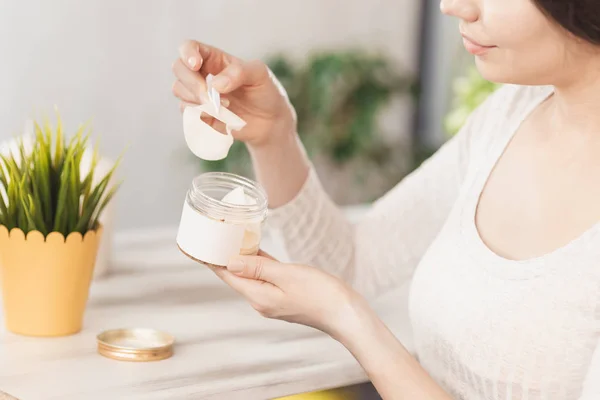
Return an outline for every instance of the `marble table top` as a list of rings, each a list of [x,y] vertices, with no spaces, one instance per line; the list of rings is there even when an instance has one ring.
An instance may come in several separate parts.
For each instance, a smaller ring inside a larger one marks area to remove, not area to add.
[[[268,399],[303,392],[344,386],[365,381],[366,377],[357,363],[341,345],[323,334],[310,328],[262,318],[235,293],[214,276],[212,272],[179,253],[175,245],[175,229],[165,229],[118,237],[115,247],[115,257],[111,275],[93,282],[83,331],[76,335],[60,338],[29,338],[8,333],[0,325],[0,390],[22,400],[169,399]],[[96,348],[96,335],[103,330],[123,327],[146,327],[164,330],[176,337],[175,355],[167,360],[144,363],[134,363],[111,360],[98,354]],[[411,349],[411,337],[407,315],[407,287],[377,299],[373,306],[407,347]],[[286,256],[271,238],[264,241],[263,249],[284,260]]]

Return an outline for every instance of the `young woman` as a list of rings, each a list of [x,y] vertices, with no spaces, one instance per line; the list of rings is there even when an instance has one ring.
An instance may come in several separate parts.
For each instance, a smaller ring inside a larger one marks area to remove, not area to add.
[[[230,109],[249,123],[236,137],[248,143],[258,178],[268,192],[273,213],[269,220],[280,228],[290,254],[300,264],[284,265],[265,257],[233,258],[228,268],[214,271],[265,316],[313,326],[335,337],[355,355],[384,399],[499,399],[600,400],[600,111],[600,2],[596,0],[441,0],[442,12],[458,17],[466,49],[475,55],[479,71],[489,80],[506,83],[475,112],[460,133],[374,205],[363,221],[352,227],[323,190],[296,137],[294,113],[278,85],[261,62],[246,62],[194,40],[183,44],[173,70],[177,78],[173,89],[184,105],[206,102],[204,78],[208,72],[217,75],[213,85],[223,94]],[[418,363],[378,319],[361,296],[399,285],[411,278],[410,312]]]

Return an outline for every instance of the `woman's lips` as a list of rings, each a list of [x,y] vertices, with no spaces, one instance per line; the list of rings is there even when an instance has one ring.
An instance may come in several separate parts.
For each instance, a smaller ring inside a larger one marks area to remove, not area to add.
[[[496,48],[498,46],[488,46],[480,44],[462,33],[463,43],[467,51],[472,54],[477,56],[484,55],[492,49]]]

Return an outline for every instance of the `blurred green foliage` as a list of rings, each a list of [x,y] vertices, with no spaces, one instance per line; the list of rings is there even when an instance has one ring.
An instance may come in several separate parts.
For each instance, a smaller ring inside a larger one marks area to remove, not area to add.
[[[501,85],[485,80],[479,73],[475,66],[471,66],[466,69],[466,74],[457,77],[453,82],[452,87],[452,97],[451,108],[449,112],[446,116],[444,122],[446,132],[451,136],[455,135],[464,124],[469,116],[478,106],[484,102],[487,97],[497,89]]]
[[[298,133],[310,156],[323,155],[340,165],[359,158],[365,158],[382,164],[394,154],[386,144],[382,142],[377,117],[395,94],[410,93],[416,98],[416,88],[412,79],[398,72],[397,66],[385,56],[361,50],[314,53],[302,66],[283,55],[273,56],[267,63],[286,90],[298,116]],[[203,161],[203,170],[217,170],[248,174],[250,167],[250,160],[244,145],[236,141],[230,150],[229,156],[223,160],[212,162]]]

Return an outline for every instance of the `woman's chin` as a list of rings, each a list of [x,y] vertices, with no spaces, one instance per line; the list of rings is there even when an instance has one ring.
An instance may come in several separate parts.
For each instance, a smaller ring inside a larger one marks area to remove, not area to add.
[[[510,84],[531,86],[546,85],[552,84],[552,80],[544,70],[535,70],[531,71],[526,68],[484,57],[476,57],[476,66],[483,78],[494,83],[505,84]]]
[[[481,75],[485,79],[492,82],[499,83],[516,83],[515,80],[514,71],[511,71],[505,66],[483,57],[475,57],[475,63],[478,70]]]

